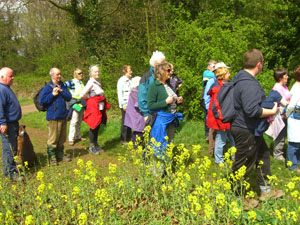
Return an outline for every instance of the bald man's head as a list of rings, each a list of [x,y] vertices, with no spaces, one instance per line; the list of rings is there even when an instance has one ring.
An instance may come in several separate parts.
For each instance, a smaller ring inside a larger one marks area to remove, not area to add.
[[[8,86],[11,86],[13,83],[14,78],[13,71],[13,70],[7,67],[4,67],[0,69],[0,82]]]

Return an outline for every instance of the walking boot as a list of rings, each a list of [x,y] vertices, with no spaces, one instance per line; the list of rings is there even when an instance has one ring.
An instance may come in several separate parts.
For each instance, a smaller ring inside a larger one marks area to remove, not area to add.
[[[58,165],[57,162],[55,153],[56,149],[57,148],[53,148],[53,147],[48,145],[47,148],[48,157],[49,163],[50,166],[54,166]]]
[[[64,155],[64,146],[59,146],[58,148],[57,146],[56,155],[57,162],[62,162],[60,161],[66,162],[70,162],[71,160],[71,158],[69,158]]]

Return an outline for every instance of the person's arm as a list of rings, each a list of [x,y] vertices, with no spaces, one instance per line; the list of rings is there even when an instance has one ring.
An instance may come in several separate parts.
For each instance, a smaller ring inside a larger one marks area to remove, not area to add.
[[[272,116],[276,114],[279,109],[279,108],[276,102],[274,102],[274,105],[272,109],[262,108],[262,113],[260,117],[261,118]]]
[[[122,79],[121,77],[118,81],[117,85],[117,89],[118,97],[119,106],[123,108],[123,85]]]
[[[146,87],[146,83],[141,83],[139,84],[138,93],[138,104],[139,108],[141,111],[144,117],[146,117],[150,114],[149,113],[147,102],[147,93],[148,91]]]
[[[80,97],[83,98],[86,96],[91,89],[92,88],[92,84],[89,80],[86,85],[84,87],[80,94]]]
[[[40,103],[43,105],[50,105],[53,101],[55,97],[53,94],[53,88],[48,85],[47,85],[42,89],[40,97]]]
[[[208,95],[209,90],[210,90],[213,83],[214,83],[214,79],[213,78],[209,80],[206,85],[203,98],[205,103],[206,110],[208,110],[210,102],[211,97],[212,96]]]
[[[151,85],[150,84],[148,91],[148,106],[149,110],[159,110],[163,108],[168,107],[166,106],[172,102],[169,96],[168,98],[167,98],[163,100],[159,101],[157,101],[158,95],[158,90],[157,86]],[[170,103],[167,103],[168,102]]]

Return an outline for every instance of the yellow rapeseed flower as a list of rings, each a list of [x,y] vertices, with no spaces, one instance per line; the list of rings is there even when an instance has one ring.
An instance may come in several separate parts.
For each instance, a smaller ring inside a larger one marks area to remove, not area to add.
[[[292,167],[293,163],[290,161],[288,161],[287,164],[288,167]]]
[[[81,168],[85,167],[84,166],[84,161],[82,159],[78,159],[77,162],[77,166],[79,166]]]
[[[44,177],[44,173],[42,171],[38,171],[36,179],[37,179],[37,180],[42,182]]]
[[[39,195],[40,194],[44,192],[45,188],[45,184],[43,183],[39,185],[37,190],[38,190]]]
[[[34,217],[32,215],[28,215],[27,217],[26,215],[25,221],[25,225],[29,225],[33,224],[34,225],[35,223]]]
[[[275,212],[275,216],[278,220],[282,220],[282,215],[280,214],[283,214],[279,211],[281,210],[275,209],[274,214]]]
[[[252,210],[248,212],[248,219],[253,222],[257,221],[256,220],[256,217],[257,215],[255,211]]]
[[[117,169],[117,164],[109,163],[109,174],[113,174],[116,173]]]
[[[81,213],[78,218],[79,221],[79,225],[83,225],[87,223],[87,217],[86,213]]]
[[[239,218],[240,214],[241,214],[242,210],[239,206],[238,208],[238,205],[237,201],[234,201],[230,203],[230,209],[229,211],[231,215],[235,218]]]

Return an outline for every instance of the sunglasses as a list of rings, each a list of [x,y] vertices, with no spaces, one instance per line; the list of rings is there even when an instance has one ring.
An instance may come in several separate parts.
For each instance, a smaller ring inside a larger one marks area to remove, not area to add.
[[[82,73],[84,72],[80,72],[76,74],[81,75],[84,74]]]
[[[170,69],[168,69],[167,72],[169,73],[173,70]]]

